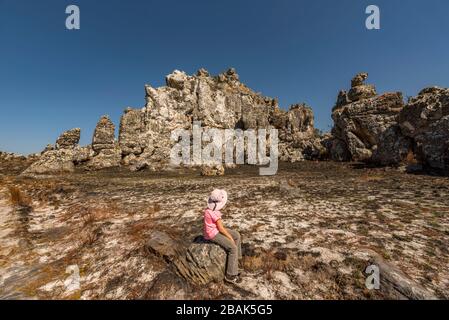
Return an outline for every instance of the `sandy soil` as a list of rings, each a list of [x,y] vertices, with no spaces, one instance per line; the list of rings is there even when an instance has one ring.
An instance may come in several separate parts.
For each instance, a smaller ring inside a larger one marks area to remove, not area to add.
[[[296,164],[282,165],[277,176],[259,177],[257,168],[242,168],[228,171],[226,177],[202,178],[198,172],[184,171],[159,174],[147,172],[131,173],[123,169],[78,173],[62,176],[47,176],[36,179],[19,177],[20,167],[3,164],[0,168],[0,298],[43,299],[139,299],[147,297],[152,280],[167,268],[165,262],[148,255],[144,249],[145,240],[153,230],[163,230],[178,238],[192,239],[201,232],[202,212],[208,193],[215,188],[227,189],[230,202],[223,212],[225,225],[240,231],[244,239],[243,282],[238,287],[221,283],[209,285],[209,289],[195,288],[186,298],[301,299],[366,299],[389,298],[382,290],[369,290],[365,287],[366,249],[374,250],[416,282],[440,298],[449,298],[449,251],[449,181],[447,177],[405,174],[395,169],[368,168],[360,165],[322,162],[304,162]],[[80,287],[70,286],[72,269],[80,273]],[[20,192],[20,206],[11,196],[11,187]]]

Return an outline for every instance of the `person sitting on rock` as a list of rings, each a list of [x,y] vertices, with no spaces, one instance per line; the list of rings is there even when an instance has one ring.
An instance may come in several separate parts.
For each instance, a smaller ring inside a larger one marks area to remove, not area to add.
[[[241,237],[239,232],[223,227],[222,216],[220,210],[222,210],[226,204],[227,200],[227,191],[216,189],[211,194],[208,200],[207,207],[204,211],[204,237],[205,239],[217,244],[223,248],[227,253],[227,264],[226,268],[225,281],[232,283],[240,283],[241,281],[239,276],[238,261],[242,258],[241,247]]]

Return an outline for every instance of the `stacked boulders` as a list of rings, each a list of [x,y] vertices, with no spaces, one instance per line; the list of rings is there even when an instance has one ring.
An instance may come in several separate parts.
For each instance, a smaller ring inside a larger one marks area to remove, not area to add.
[[[88,168],[95,170],[119,166],[122,158],[120,149],[118,145],[115,140],[115,126],[112,122],[107,115],[101,117],[96,126],[93,137],[92,142],[92,149],[94,153],[93,156],[88,163]]]
[[[89,148],[82,148],[78,146],[80,138],[80,128],[76,128],[67,131],[61,134],[56,141],[55,146],[47,146],[39,158],[26,169],[23,173],[25,175],[42,174],[69,173],[75,171],[75,164],[87,161],[90,156]]]
[[[407,155],[410,145],[409,139],[402,139],[397,121],[399,114],[404,107],[403,98],[400,92],[383,94],[377,97],[375,87],[364,83],[368,76],[365,72],[355,76],[351,83],[351,89],[348,93],[340,91],[336,105],[333,110],[332,117],[334,121],[333,136],[330,153],[332,159],[338,161],[372,161],[387,165],[402,161]]]

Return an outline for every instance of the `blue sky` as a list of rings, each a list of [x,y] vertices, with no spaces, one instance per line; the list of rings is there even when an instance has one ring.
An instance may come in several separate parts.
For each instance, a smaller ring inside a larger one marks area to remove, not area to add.
[[[144,84],[163,86],[165,76],[176,68],[191,73],[202,67],[215,74],[235,66],[242,81],[256,91],[272,97],[278,97],[281,105],[286,108],[292,103],[305,102],[314,108],[316,127],[327,131],[332,124],[331,111],[339,90],[348,87],[353,74],[364,70],[370,74],[369,82],[375,84],[379,92],[402,91],[405,96],[416,95],[420,89],[430,85],[449,86],[449,0],[370,0],[310,0],[231,0],[223,1],[201,0],[157,1],[121,0],[44,0],[40,1],[0,0],[0,150],[23,153],[38,152],[48,143],[53,143],[62,131],[75,127],[82,128],[82,144],[88,144],[97,121],[102,114],[109,114],[118,127],[120,116],[125,107],[142,107],[144,103]],[[81,31],[68,31],[65,27],[65,7],[70,4],[79,5],[81,12]],[[365,28],[365,8],[371,3],[381,8],[381,30],[371,32]]]

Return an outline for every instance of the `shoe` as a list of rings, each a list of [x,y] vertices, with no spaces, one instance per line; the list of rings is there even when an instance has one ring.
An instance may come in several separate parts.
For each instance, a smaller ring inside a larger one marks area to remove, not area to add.
[[[225,276],[225,280],[226,282],[234,284],[238,284],[242,282],[241,278],[237,275],[233,276]]]

